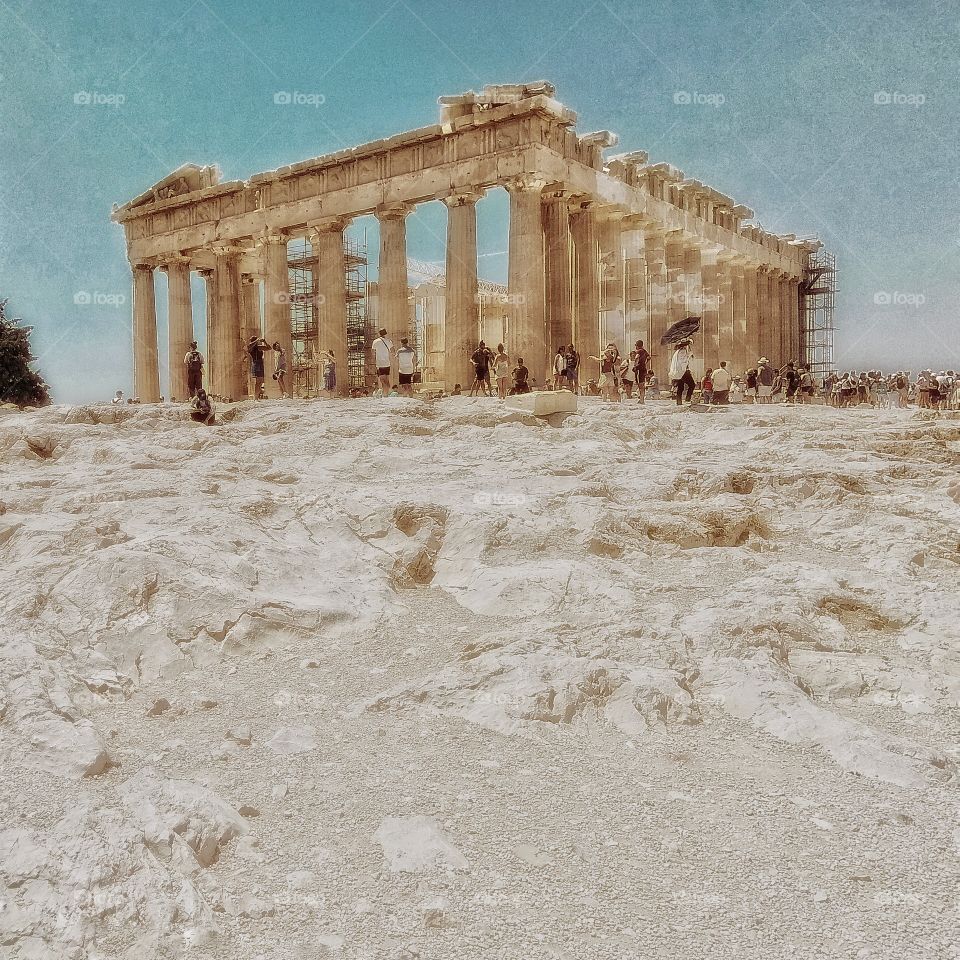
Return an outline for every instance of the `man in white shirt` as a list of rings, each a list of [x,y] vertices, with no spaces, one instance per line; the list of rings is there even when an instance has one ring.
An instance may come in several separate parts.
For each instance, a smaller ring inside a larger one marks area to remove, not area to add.
[[[726,361],[721,361],[719,367],[713,371],[713,394],[712,403],[718,405],[727,405],[729,402],[729,395],[731,383],[731,377],[726,365]]]
[[[416,368],[416,351],[408,344],[408,338],[404,337],[401,341],[401,345],[396,353],[398,365],[399,389],[400,394],[404,396],[412,396],[412,383]]]
[[[393,341],[388,338],[386,328],[381,328],[377,339],[372,342],[372,349],[374,353],[381,396],[385,397],[389,395],[391,387],[391,368],[393,348]]]

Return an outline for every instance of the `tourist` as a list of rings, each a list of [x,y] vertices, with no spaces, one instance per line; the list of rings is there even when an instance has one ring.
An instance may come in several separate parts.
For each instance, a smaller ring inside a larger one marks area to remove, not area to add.
[[[749,368],[744,375],[743,391],[744,401],[751,404],[757,402],[758,390],[758,372],[756,368]]]
[[[579,393],[579,376],[580,356],[573,344],[569,344],[566,348],[565,353],[565,368],[566,372],[567,388],[577,396]]]
[[[800,402],[806,404],[811,402],[813,398],[815,390],[815,381],[809,364],[804,364],[801,366],[800,379]]]
[[[893,384],[896,395],[896,405],[900,408],[904,408],[908,406],[908,398],[910,385],[908,377],[901,371],[896,374],[894,378]]]
[[[598,385],[606,399],[610,401],[621,401],[617,381],[617,373],[619,365],[619,355],[615,347],[608,345],[601,357],[590,356],[590,359],[600,363],[600,374]]]
[[[632,393],[635,382],[634,363],[635,365],[635,351],[631,351],[628,357],[622,358],[619,374],[619,380],[622,390],[623,396],[627,399],[632,399]]]
[[[337,383],[336,374],[336,360],[334,352],[330,349],[321,352],[320,357],[320,361],[322,368],[322,390],[328,397],[332,398],[335,396]]]
[[[391,383],[391,375],[392,355],[394,347],[393,341],[388,338],[386,328],[380,328],[378,337],[372,342],[371,347],[374,354],[378,380],[380,396],[384,397],[389,394]]]
[[[738,405],[744,403],[744,385],[740,377],[736,377],[731,383],[728,398],[729,403]]]
[[[416,351],[409,345],[407,337],[402,337],[401,345],[396,354],[398,366],[398,374],[400,393],[405,396],[412,397],[413,393],[412,384],[414,375],[416,371]]]
[[[769,361],[766,357],[762,357],[758,360],[757,367],[757,402],[763,404],[768,404],[772,403],[772,397],[775,374],[774,370]]]
[[[281,393],[281,399],[286,399],[287,395],[285,383],[285,379],[287,371],[287,359],[286,352],[277,340],[273,345],[275,367],[273,377],[276,381]]]
[[[122,390],[117,390],[114,397],[112,398],[111,403],[114,405],[116,405],[124,403],[123,392]]]
[[[530,387],[528,382],[529,370],[524,364],[523,358],[518,358],[517,365],[513,371],[513,387],[510,392],[514,395],[517,394],[525,394],[530,392]]]
[[[254,400],[263,400],[263,387],[265,376],[263,351],[271,349],[269,343],[260,336],[252,336],[249,340],[247,350],[250,360],[250,374],[254,382]]]
[[[191,400],[203,385],[204,356],[198,349],[197,341],[191,341],[190,347],[183,360],[187,375],[187,386],[189,397]]]
[[[712,368],[708,368],[705,372],[700,385],[702,402],[708,405],[712,403],[713,399],[713,372]]]
[[[781,380],[784,386],[785,392],[785,401],[789,403],[795,403],[798,390],[800,386],[801,378],[795,367],[794,363],[790,360],[787,364],[781,376]]]
[[[205,390],[201,388],[192,399],[190,405],[190,416],[193,421],[209,425],[214,423],[215,417],[214,408],[212,403]]]
[[[471,362],[474,367],[474,382],[471,388],[470,397],[474,396],[478,389],[486,396],[492,396],[490,384],[490,367],[494,359],[493,354],[481,339],[476,350],[471,357]]]
[[[713,371],[712,382],[713,380],[713,388],[712,403],[716,405],[727,405],[729,402],[729,398],[731,386],[731,376],[727,368],[726,361],[721,361],[719,368]]]
[[[646,387],[646,394],[655,399],[659,399],[660,395],[660,390],[659,381],[655,373],[651,370],[648,375]]]
[[[686,392],[686,402],[691,403],[695,385],[695,381],[690,368],[693,359],[692,342],[688,337],[677,343],[671,360],[669,374],[675,393],[677,406],[682,405],[684,392]]]
[[[648,370],[650,358],[649,352],[645,349],[643,340],[637,340],[635,346],[633,353],[633,372],[638,394],[638,404],[645,404]]]
[[[462,385],[459,383],[455,383],[454,389],[451,393],[451,396],[462,396]]]
[[[505,350],[504,344],[500,343],[497,347],[497,351],[494,361],[494,375],[496,379],[498,395],[499,399],[505,399],[508,394],[510,377],[510,359]]]
[[[553,384],[555,389],[559,389],[566,383],[566,360],[565,345],[560,345],[557,349],[553,366]]]

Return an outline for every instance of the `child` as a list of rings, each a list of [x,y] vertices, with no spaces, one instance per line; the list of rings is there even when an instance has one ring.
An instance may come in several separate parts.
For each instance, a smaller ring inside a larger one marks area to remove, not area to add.
[[[702,401],[706,404],[712,404],[713,394],[712,368],[706,370],[703,378],[701,384]]]

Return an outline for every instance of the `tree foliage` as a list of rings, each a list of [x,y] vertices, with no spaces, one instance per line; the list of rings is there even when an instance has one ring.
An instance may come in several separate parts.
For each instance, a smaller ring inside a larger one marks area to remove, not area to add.
[[[31,368],[30,363],[35,359],[30,350],[30,336],[33,328],[22,326],[20,320],[7,317],[6,308],[7,300],[0,300],[0,402],[13,403],[19,406],[40,406],[50,403],[49,389],[42,377]]]

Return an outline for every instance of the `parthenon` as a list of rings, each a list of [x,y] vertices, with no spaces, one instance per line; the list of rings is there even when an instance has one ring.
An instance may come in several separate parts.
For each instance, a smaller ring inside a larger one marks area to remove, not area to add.
[[[775,363],[810,358],[803,321],[812,260],[821,248],[820,241],[770,233],[752,222],[754,211],[665,162],[651,163],[643,150],[603,156],[619,139],[608,131],[578,134],[575,113],[556,100],[554,86],[544,83],[486,86],[481,92],[441,97],[438,124],[231,182],[220,182],[216,167],[186,164],[111,214],[123,226],[133,277],[134,391],[146,403],[161,396],[154,271],[167,272],[170,396],[183,399],[187,392],[182,358],[194,336],[190,272],[206,277],[206,344],[209,388],[217,396],[239,399],[248,393],[244,343],[258,333],[292,351],[288,242],[306,237],[316,259],[317,346],[347,357],[347,301],[344,232],[354,218],[373,213],[379,222],[377,321],[398,342],[411,326],[405,220],[417,204],[440,199],[447,208],[445,299],[441,380],[447,387],[472,380],[469,358],[481,336],[476,204],[487,191],[501,186],[509,192],[508,269],[504,341],[511,356],[523,356],[536,376],[548,370],[555,345],[574,343],[583,356],[597,356],[606,341],[649,343],[656,373],[664,379],[669,358],[658,342],[668,325],[690,314],[703,317],[698,351],[706,368],[724,361],[740,372],[764,354]]]

